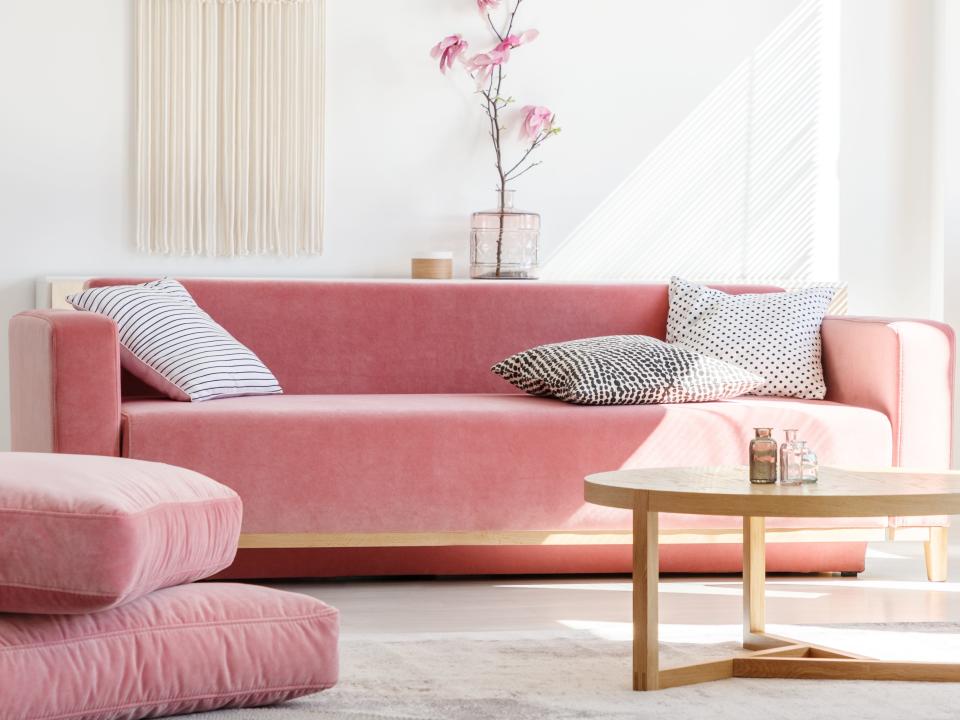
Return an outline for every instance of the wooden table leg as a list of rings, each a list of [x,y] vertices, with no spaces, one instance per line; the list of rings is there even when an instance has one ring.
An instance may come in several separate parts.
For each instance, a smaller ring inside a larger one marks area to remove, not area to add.
[[[948,556],[948,527],[931,527],[929,530],[930,536],[928,541],[924,543],[924,554],[928,580],[934,582],[944,582],[947,578]]]
[[[639,493],[633,514],[633,622],[634,632],[633,655],[633,690],[657,690],[659,685],[658,606],[659,554],[658,549],[658,513],[649,511],[646,493]]]
[[[756,647],[755,634],[765,632],[765,517],[743,517],[743,642],[745,647]]]

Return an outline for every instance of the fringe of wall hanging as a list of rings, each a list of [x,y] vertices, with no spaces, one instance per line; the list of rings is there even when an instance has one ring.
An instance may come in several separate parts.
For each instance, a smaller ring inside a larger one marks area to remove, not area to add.
[[[273,254],[291,256],[321,252],[323,211],[323,0],[137,0],[137,246],[140,251],[176,255],[240,255]]]

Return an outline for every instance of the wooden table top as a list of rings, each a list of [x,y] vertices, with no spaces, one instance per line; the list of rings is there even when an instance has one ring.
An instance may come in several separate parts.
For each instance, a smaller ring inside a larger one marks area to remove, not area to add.
[[[585,497],[588,502],[606,506],[631,509],[635,507],[638,495],[647,494],[648,511],[720,515],[736,515],[760,517],[847,517],[943,515],[960,514],[960,471],[913,471],[901,468],[863,469],[819,467],[819,483],[790,486],[780,484],[756,485],[749,483],[747,467],[721,467],[657,468],[614,471],[590,475],[585,480]]]

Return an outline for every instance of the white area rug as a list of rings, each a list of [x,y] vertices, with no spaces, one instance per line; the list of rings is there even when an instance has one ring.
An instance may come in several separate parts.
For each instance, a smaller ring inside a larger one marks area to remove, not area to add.
[[[960,684],[732,679],[650,693],[630,691],[630,626],[622,623],[570,623],[565,631],[528,633],[466,633],[360,636],[343,639],[341,685],[329,691],[272,708],[217,712],[202,716],[206,720],[312,720],[322,718],[354,720],[539,719],[609,719],[788,720],[851,719],[954,720],[960,716]],[[891,624],[820,628],[769,626],[768,631],[880,657],[960,662],[960,624]],[[664,667],[737,652],[738,626],[661,626],[661,663]]]

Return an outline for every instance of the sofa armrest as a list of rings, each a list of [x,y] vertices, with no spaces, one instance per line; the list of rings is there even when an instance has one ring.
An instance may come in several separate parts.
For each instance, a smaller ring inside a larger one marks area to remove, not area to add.
[[[906,467],[938,469],[948,468],[951,462],[955,335],[948,325],[934,321],[833,316],[825,318],[822,326],[823,360],[828,400],[873,409],[884,413],[890,419],[893,435],[893,464]]]
[[[119,344],[116,325],[111,319],[94,313],[65,310],[39,310],[20,313],[12,318],[9,325],[9,334],[12,447],[15,451],[49,452],[106,455],[118,455],[120,446],[120,373]]]

